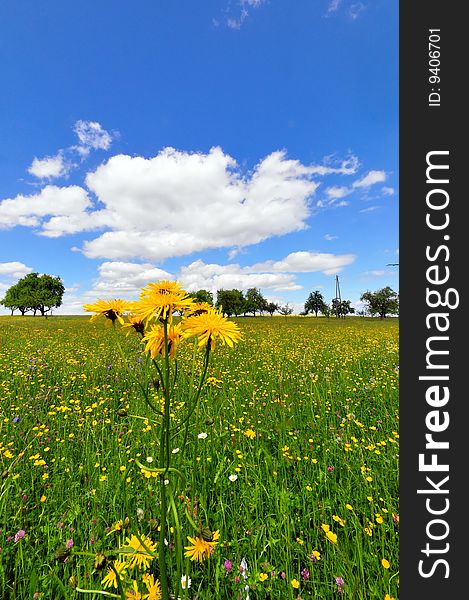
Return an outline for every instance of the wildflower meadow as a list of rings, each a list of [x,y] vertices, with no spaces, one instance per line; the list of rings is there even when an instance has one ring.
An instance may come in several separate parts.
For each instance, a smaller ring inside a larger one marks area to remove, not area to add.
[[[0,317],[0,452],[2,473],[0,495],[0,599],[40,600],[119,598],[123,600],[261,600],[329,600],[397,600],[399,593],[399,382],[398,319],[281,316],[226,318],[214,307],[195,304],[176,283],[160,282],[148,285],[134,303],[101,300],[85,306],[89,316]]]

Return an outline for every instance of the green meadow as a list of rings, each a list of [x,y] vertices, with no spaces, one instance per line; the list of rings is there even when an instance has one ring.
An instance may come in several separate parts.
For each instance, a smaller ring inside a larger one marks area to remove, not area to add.
[[[244,337],[232,348],[218,343],[210,356],[207,376],[192,418],[185,421],[185,397],[194,384],[191,368],[200,374],[204,353],[187,344],[178,349],[177,376],[171,408],[171,463],[182,476],[166,480],[175,496],[166,543],[170,586],[173,598],[207,600],[313,599],[388,600],[399,598],[399,384],[398,319],[295,317],[266,317],[235,318]],[[102,584],[121,547],[135,538],[159,545],[161,475],[149,469],[158,466],[160,421],[144,399],[143,389],[149,390],[152,405],[161,405],[161,384],[143,353],[136,332],[114,328],[104,318],[54,317],[0,317],[0,599],[5,600],[101,599],[107,597],[158,600],[158,593],[140,584],[137,565],[127,567],[118,588]],[[201,562],[183,555],[196,534],[194,523],[213,544],[213,554]],[[159,578],[158,560],[149,551],[147,573]]]

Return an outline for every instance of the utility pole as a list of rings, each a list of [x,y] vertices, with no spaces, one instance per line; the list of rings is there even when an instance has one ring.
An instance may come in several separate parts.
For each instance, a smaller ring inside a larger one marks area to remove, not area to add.
[[[336,305],[336,314],[337,318],[340,318],[341,310],[341,297],[339,279],[338,275],[336,275],[335,297]]]

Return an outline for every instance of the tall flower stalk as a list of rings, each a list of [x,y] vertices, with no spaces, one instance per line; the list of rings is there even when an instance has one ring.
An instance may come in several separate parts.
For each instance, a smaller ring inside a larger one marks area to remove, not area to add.
[[[171,440],[183,430],[180,457],[184,455],[187,442],[190,423],[195,413],[208,372],[211,354],[217,343],[225,344],[231,347],[240,340],[241,336],[238,326],[224,317],[221,311],[207,304],[196,304],[177,282],[159,281],[148,285],[142,289],[138,301],[129,303],[119,300],[99,300],[94,304],[84,305],[85,310],[94,313],[93,320],[100,316],[110,319],[114,327],[118,323],[130,332],[134,330],[141,338],[143,351],[148,355],[156,374],[152,379],[157,390],[162,392],[161,406],[150,399],[147,386],[135,379],[143,394],[145,402],[155,414],[160,429],[159,434],[158,467],[151,468],[135,461],[140,468],[159,477],[160,495],[160,522],[157,554],[149,547],[142,551],[149,557],[158,556],[159,580],[151,582],[161,590],[161,599],[178,598],[178,589],[183,580],[187,582],[188,575],[183,573],[183,526],[174,497],[185,487],[184,468],[175,468],[171,463]],[[184,403],[186,410],[179,423],[172,426],[171,409],[174,402],[178,401],[176,383],[179,375],[177,367],[177,354],[179,345],[189,339],[194,339],[194,349],[188,395]],[[197,524],[186,509],[185,513],[187,524],[198,533],[187,538],[191,545],[185,547],[186,566],[189,560],[200,562],[211,556],[218,542],[219,532],[212,532]],[[171,574],[168,563],[167,539],[170,527],[174,528],[176,540],[176,572]],[[122,567],[122,574],[115,573],[119,595],[124,599],[125,585],[134,587],[126,589],[137,589],[138,584],[135,580],[125,581],[126,570]],[[204,351],[199,382],[194,386],[197,348]],[[143,582],[148,587],[149,576],[144,575]],[[177,324],[174,317],[177,312],[181,317]],[[118,340],[118,346],[124,359],[125,355]],[[137,538],[144,548],[143,538]]]

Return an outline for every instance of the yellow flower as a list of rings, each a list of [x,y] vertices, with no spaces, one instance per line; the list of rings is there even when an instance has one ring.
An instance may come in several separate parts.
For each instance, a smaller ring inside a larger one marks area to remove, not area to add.
[[[194,304],[190,308],[187,313],[187,316],[194,316],[209,312],[209,310],[213,309],[213,306],[206,302],[194,302]]]
[[[381,563],[384,569],[388,569],[390,568],[390,564],[388,560],[384,558],[381,561]]]
[[[158,579],[155,582],[153,574],[147,574],[143,576],[143,580],[148,592],[142,596],[144,600],[160,600],[162,597],[162,593],[160,584]]]
[[[202,537],[197,537],[193,538],[188,535],[188,539],[191,545],[185,547],[185,556],[194,561],[202,562],[205,558],[209,558],[213,553],[219,538],[219,531],[217,530],[212,535],[212,540],[207,540]]]
[[[152,325],[150,329],[142,339],[143,342],[146,342],[145,351],[149,353],[152,359],[155,359],[159,353],[164,357],[165,353],[164,328],[159,325]],[[169,355],[173,358],[175,357],[178,346],[182,337],[181,324],[177,324],[177,325],[169,327],[167,333]]]
[[[186,337],[198,337],[198,346],[203,347],[210,343],[210,349],[213,350],[217,339],[231,347],[240,340],[241,334],[237,325],[222,315],[221,311],[212,308],[205,313],[190,316],[183,322],[182,328]]]
[[[174,311],[179,311],[183,312],[189,310],[194,303],[193,301],[181,287],[177,282],[165,281],[160,281],[155,283],[149,283],[142,291],[137,302],[132,303],[131,307],[135,315],[147,322],[153,318],[164,320],[168,319],[171,320]]]
[[[325,533],[329,532],[330,528],[331,527],[327,524],[322,524],[321,527]]]
[[[41,504],[42,503],[45,503],[46,501],[46,496],[44,495],[42,495],[40,499]]]
[[[142,567],[145,569],[149,568],[149,563],[154,557],[152,553],[154,553],[156,549],[156,544],[153,543],[150,538],[141,533],[138,537],[133,534],[130,538],[126,537],[127,544],[121,548],[126,549],[126,553],[129,557],[129,567],[134,568],[135,566]]]
[[[394,597],[393,597],[388,594],[386,594],[384,598],[384,600],[395,600]]]
[[[107,574],[103,579],[101,583],[105,589],[108,587],[112,586],[117,589],[118,588],[117,577],[118,574],[120,580],[122,580],[125,572],[128,566],[126,562],[118,560],[114,560],[113,563],[114,569],[109,566]]]
[[[143,596],[139,590],[138,589],[138,585],[136,581],[132,579],[132,588],[126,592],[126,600],[143,600]]]
[[[337,543],[337,535],[330,531],[327,531],[326,534],[327,539],[329,539],[333,544]]]
[[[319,551],[315,550],[311,553],[313,555],[316,560],[320,560],[320,558],[321,556]]]
[[[296,579],[292,579],[290,583],[294,589],[298,589],[300,586],[300,584],[298,580]]]
[[[114,523],[107,535],[109,535],[114,532],[117,532],[122,531],[123,525],[123,521],[120,519]]]
[[[250,439],[254,439],[256,436],[255,432],[250,428],[244,432],[244,435]]]
[[[133,315],[132,313],[127,316],[128,321],[123,324],[123,328],[129,329],[126,334],[128,336],[132,328],[138,333],[143,335],[145,331],[145,324],[143,319],[138,316]]]
[[[268,575],[266,573],[262,572],[259,575],[259,580],[262,582],[266,581],[268,579]]]
[[[84,311],[96,313],[91,318],[92,321],[101,316],[103,316],[109,319],[113,322],[117,319],[123,326],[124,323],[123,314],[129,307],[129,303],[123,300],[119,299],[105,300],[99,299],[96,303],[83,305]]]

